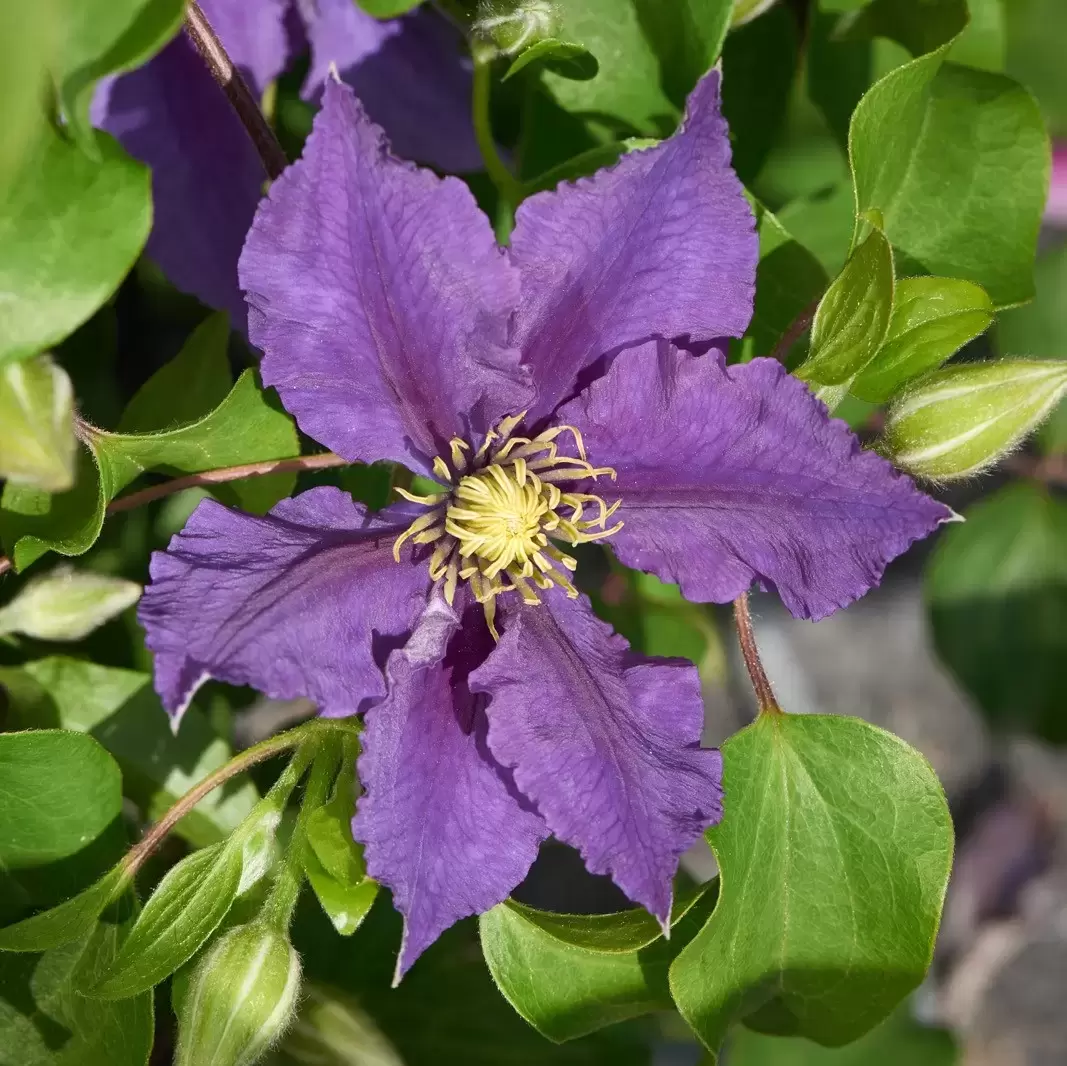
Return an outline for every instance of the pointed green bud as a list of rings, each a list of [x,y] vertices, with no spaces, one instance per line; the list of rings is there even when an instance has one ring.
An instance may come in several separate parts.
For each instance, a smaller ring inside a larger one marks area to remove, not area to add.
[[[0,635],[19,633],[40,640],[67,641],[80,640],[137,601],[143,589],[137,583],[111,576],[75,570],[68,566],[61,566],[28,582],[10,603],[0,608]]]
[[[951,480],[977,473],[1009,453],[1048,416],[1067,389],[1067,362],[1012,360],[952,366],[923,378],[890,409],[879,449],[904,471],[936,480]]]
[[[276,862],[278,857],[276,831],[281,819],[281,811],[268,808],[243,827],[244,831],[242,846],[242,872],[237,894],[242,896],[263,878]]]
[[[301,975],[300,959],[285,933],[263,922],[255,922],[229,930],[209,949],[193,975],[181,1006],[176,1066],[252,1066],[289,1025],[295,1008]]]
[[[66,373],[45,354],[34,358],[10,363],[0,368],[0,479],[31,485],[49,492],[62,492],[73,486],[77,443],[74,431],[72,386]]]

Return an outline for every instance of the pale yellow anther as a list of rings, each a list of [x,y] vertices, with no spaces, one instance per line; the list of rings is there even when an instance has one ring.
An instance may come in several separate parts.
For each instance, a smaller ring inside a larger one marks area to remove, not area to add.
[[[583,438],[577,427],[569,425],[562,425],[545,431],[534,438],[534,443],[547,443],[551,442],[564,433],[570,433],[573,437],[576,448],[582,461],[586,461],[586,455]]]
[[[577,568],[577,560],[550,543],[549,537],[564,539],[574,544],[603,540],[621,528],[621,522],[609,530],[604,527],[621,502],[606,503],[599,495],[575,491],[564,492],[557,483],[573,483],[616,475],[612,468],[590,466],[580,432],[573,426],[552,427],[532,439],[510,435],[522,422],[526,412],[505,419],[490,431],[473,456],[469,445],[458,437],[449,442],[451,466],[440,456],[434,459],[433,469],[449,486],[448,491],[421,496],[399,489],[401,497],[429,508],[393,544],[396,559],[405,540],[435,545],[429,560],[430,579],[443,582],[446,601],[453,603],[459,581],[468,581],[475,600],[482,604],[489,629],[496,638],[495,603],[498,596],[515,592],[530,606],[542,602],[537,592],[559,587],[571,598],[579,595],[568,574]],[[556,441],[569,434],[579,457],[560,455]],[[587,507],[593,517],[585,518]]]
[[[444,482],[451,483],[453,479],[453,475],[446,462],[442,457],[438,456],[434,458],[432,468]]]
[[[446,601],[450,606],[453,604],[459,575],[458,556],[454,553],[448,565],[445,575],[445,579],[444,592]]]
[[[404,499],[417,504],[421,504],[429,506],[433,506],[447,499],[450,493],[445,492],[428,495],[421,495],[413,493],[399,486],[394,486],[396,493]]]
[[[424,530],[441,520],[443,516],[443,508],[436,508],[415,519],[411,524],[396,540],[393,547],[393,555],[396,562],[400,563],[400,549],[405,541],[416,536]]]
[[[494,441],[498,439],[498,433],[494,430],[490,430],[486,435],[484,440],[474,456],[475,461],[481,460],[485,457]]]
[[[452,466],[459,475],[465,473],[468,459],[466,453],[470,451],[470,447],[466,442],[459,438],[453,438],[449,443],[452,462]]]
[[[429,571],[432,580],[437,580],[445,575],[451,558],[455,551],[454,546],[450,541],[446,540],[435,548],[429,563]]]
[[[419,533],[412,539],[415,544],[427,544],[435,542],[445,535],[445,525],[441,523]]]
[[[541,603],[541,599],[523,576],[512,573],[509,574],[515,587],[519,592],[524,602],[528,605],[537,605]]]

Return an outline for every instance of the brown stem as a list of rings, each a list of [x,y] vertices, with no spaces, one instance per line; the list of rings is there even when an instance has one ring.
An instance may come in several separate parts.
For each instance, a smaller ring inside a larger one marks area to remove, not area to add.
[[[322,453],[315,455],[252,463],[193,474],[151,486],[115,500],[108,506],[107,513],[112,514],[132,509],[188,488],[218,484],[250,477],[274,473],[315,470],[348,465],[349,461],[332,453]]]
[[[288,159],[247,84],[237,69],[196,1],[188,0],[185,17],[185,33],[225,94],[257,150],[268,177],[273,181],[288,167]]]
[[[124,857],[123,866],[127,878],[132,878],[147,859],[175,825],[212,791],[238,774],[275,755],[300,745],[314,728],[321,728],[320,722],[316,720],[263,741],[240,754],[204,779],[182,796]]]
[[[781,713],[760,658],[753,630],[747,593],[744,593],[734,601],[735,621],[742,653],[756,696],[760,713],[773,714]]]
[[[814,300],[802,310],[790,324],[771,352],[770,357],[784,363],[789,352],[795,343],[811,325],[818,307],[821,297]]]
[[[111,502],[106,509],[108,514],[123,512],[165,497],[188,488],[216,484],[273,473],[315,470],[349,465],[349,461],[333,453],[321,453],[315,455],[264,461],[207,471],[174,479],[143,489]],[[0,555],[0,576],[13,567],[11,558]]]

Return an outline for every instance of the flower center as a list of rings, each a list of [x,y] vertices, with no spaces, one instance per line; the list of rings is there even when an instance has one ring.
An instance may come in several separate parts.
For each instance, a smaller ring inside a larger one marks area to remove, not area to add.
[[[489,432],[477,451],[458,437],[450,442],[450,459],[439,456],[433,462],[434,473],[449,487],[427,497],[397,489],[404,498],[428,507],[394,543],[394,557],[399,563],[401,545],[410,538],[416,544],[436,544],[429,560],[430,577],[443,582],[446,601],[452,604],[459,580],[468,581],[476,599],[483,605],[488,625],[495,638],[495,598],[503,593],[517,591],[528,605],[541,603],[536,590],[560,586],[572,599],[579,595],[568,575],[576,569],[576,560],[549,541],[562,540],[574,545],[605,539],[622,527],[621,521],[608,529],[607,523],[622,501],[609,505],[599,496],[576,490],[580,482],[608,475],[614,480],[616,471],[607,467],[594,468],[587,460],[581,435],[574,426],[556,426],[532,438],[511,435],[526,413],[508,417]],[[558,438],[571,435],[578,456],[560,455]]]

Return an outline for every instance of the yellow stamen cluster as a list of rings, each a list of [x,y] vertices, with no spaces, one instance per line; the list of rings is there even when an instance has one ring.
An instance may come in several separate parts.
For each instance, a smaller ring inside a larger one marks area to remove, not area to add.
[[[476,453],[459,437],[450,441],[450,458],[436,457],[432,467],[447,489],[423,497],[398,488],[404,498],[428,507],[395,542],[393,555],[399,563],[401,546],[409,539],[416,544],[435,544],[429,563],[430,577],[443,582],[445,599],[452,604],[459,580],[468,580],[475,597],[483,606],[489,627],[495,638],[495,598],[502,593],[516,591],[528,605],[541,603],[536,590],[559,586],[572,598],[579,595],[568,575],[576,569],[577,561],[549,541],[561,539],[573,545],[610,538],[622,525],[607,526],[620,501],[608,506],[600,496],[573,491],[574,483],[603,476],[615,477],[614,469],[589,464],[579,430],[571,426],[556,426],[533,437],[511,436],[526,414],[507,417],[489,432]],[[557,440],[566,435],[572,437],[577,456],[560,455]]]

